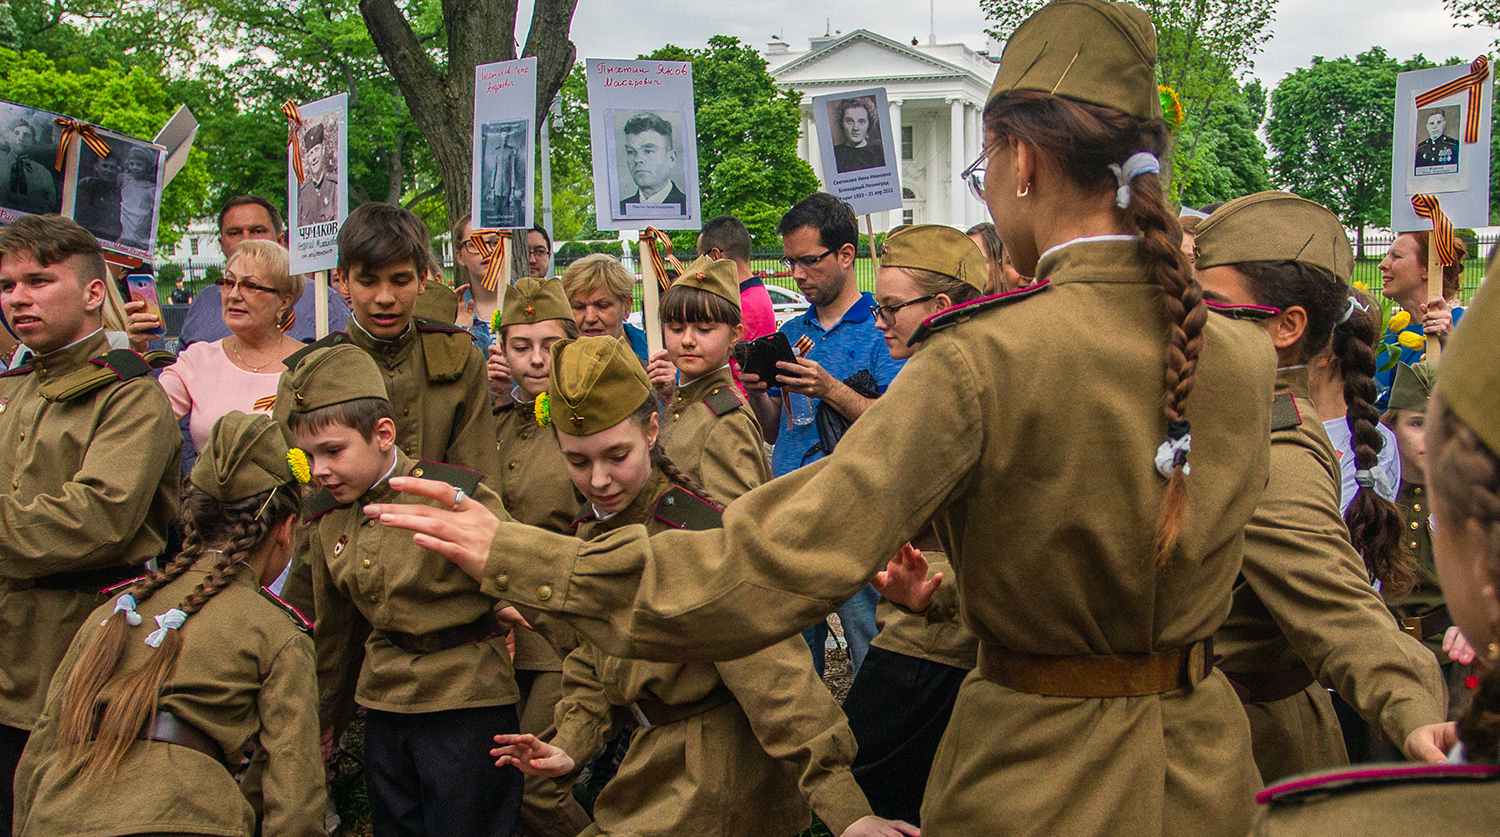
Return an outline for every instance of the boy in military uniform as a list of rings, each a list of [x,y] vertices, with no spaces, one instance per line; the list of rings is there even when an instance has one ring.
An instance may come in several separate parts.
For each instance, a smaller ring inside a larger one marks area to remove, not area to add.
[[[320,718],[326,748],[331,749],[334,721],[357,675],[353,700],[367,709],[366,774],[377,833],[509,836],[514,828],[522,787],[518,772],[492,769],[484,757],[491,734],[517,731],[517,691],[497,602],[441,556],[425,551],[400,533],[370,525],[360,510],[364,504],[394,499],[387,477],[396,474],[442,479],[502,517],[506,517],[498,495],[479,484],[478,473],[439,463],[413,460],[395,446],[396,431],[380,370],[366,353],[348,345],[314,349],[283,377],[292,402],[288,428],[309,459],[312,478],[322,488],[320,506],[305,508],[312,527],[303,561],[310,568],[318,662]]]
[[[23,746],[40,713],[49,682],[84,618],[101,602],[100,590],[140,573],[140,566],[161,552],[179,500],[181,437],[164,393],[149,375],[150,365],[133,351],[110,351],[100,322],[108,275],[96,238],[73,221],[53,215],[25,217],[0,232],[0,302],[6,320],[35,357],[0,377],[0,479],[9,476],[7,492],[0,494],[0,673],[0,834],[10,835],[12,779]]]
[[[337,184],[335,179],[326,176],[328,155],[325,145],[325,126],[320,121],[303,134],[307,179],[298,186],[298,225],[303,226],[334,221],[337,214]]]

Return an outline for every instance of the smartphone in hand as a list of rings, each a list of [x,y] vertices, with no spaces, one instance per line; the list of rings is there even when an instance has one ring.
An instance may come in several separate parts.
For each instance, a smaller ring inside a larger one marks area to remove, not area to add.
[[[155,277],[148,274],[133,274],[125,277],[122,290],[126,301],[144,301],[146,305],[146,312],[155,316],[160,325],[152,332],[159,336],[164,335],[164,319],[157,292]]]

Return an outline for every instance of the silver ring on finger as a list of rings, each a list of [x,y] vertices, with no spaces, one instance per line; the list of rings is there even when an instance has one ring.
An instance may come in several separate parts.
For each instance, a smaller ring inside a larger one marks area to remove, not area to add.
[[[467,496],[463,489],[459,488],[455,488],[455,495],[450,508],[452,510],[457,511],[459,506],[463,503]]]

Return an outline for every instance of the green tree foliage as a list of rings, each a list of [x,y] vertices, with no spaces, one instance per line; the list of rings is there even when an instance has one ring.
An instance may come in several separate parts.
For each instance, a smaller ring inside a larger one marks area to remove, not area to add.
[[[1273,188],[1265,146],[1257,135],[1266,109],[1265,90],[1257,82],[1245,86],[1239,96],[1225,97],[1214,104],[1206,113],[1199,134],[1184,128],[1178,137],[1178,149],[1188,149],[1195,158],[1191,177],[1180,187],[1179,198],[1182,204],[1195,207]]]
[[[0,47],[17,51],[21,49],[20,33],[13,16],[8,0],[0,0]]]
[[[776,241],[774,225],[791,205],[820,188],[812,167],[796,155],[801,120],[799,92],[778,90],[766,69],[766,62],[756,50],[733,37],[720,35],[710,38],[706,49],[690,50],[668,45],[642,57],[653,60],[684,60],[692,62],[702,208],[704,219],[729,212],[743,220],[757,245],[773,245]],[[683,245],[696,237],[681,236]]]
[[[1340,216],[1346,225],[1357,230],[1357,249],[1362,257],[1365,227],[1390,224],[1390,175],[1396,74],[1435,66],[1419,55],[1404,63],[1397,62],[1378,46],[1355,57],[1314,58],[1311,66],[1298,69],[1280,81],[1272,96],[1272,113],[1265,130],[1272,152],[1272,170],[1278,182],[1298,194],[1323,204]]]
[[[552,118],[549,138],[553,209],[553,234],[557,240],[601,237],[595,227],[594,203],[588,106],[584,64],[576,63],[565,79],[559,94],[561,115]],[[540,220],[542,197],[539,165],[538,174],[536,217]]]
[[[1186,115],[1171,162],[1171,198],[1190,204],[1188,196],[1217,195],[1225,182],[1253,183],[1264,162],[1256,162],[1252,145],[1241,142],[1240,116],[1236,101],[1243,98],[1239,83],[1270,36],[1270,26],[1275,0],[1137,0],[1136,4],[1149,14],[1157,30],[1158,82],[1176,91]],[[995,24],[987,32],[1003,41],[1046,0],[980,0],[980,7]],[[1218,153],[1235,145],[1236,151],[1221,158]],[[1200,176],[1210,182],[1201,185],[1194,183]],[[1240,168],[1226,173],[1231,164]]]
[[[82,72],[59,70],[48,58],[37,52],[21,53],[0,48],[0,78],[5,79],[4,97],[21,104],[62,113],[137,137],[149,139],[169,120],[178,103],[169,95],[158,75],[139,66],[127,69],[116,63]],[[163,193],[159,238],[165,246],[174,243],[189,223],[209,210],[210,181],[203,151],[195,146],[184,167]]]

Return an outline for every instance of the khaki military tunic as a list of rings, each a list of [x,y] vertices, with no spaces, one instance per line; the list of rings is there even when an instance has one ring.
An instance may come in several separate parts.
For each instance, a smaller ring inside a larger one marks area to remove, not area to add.
[[[256,741],[269,755],[264,767],[264,834],[291,837],[320,837],[324,834],[325,796],[317,723],[314,649],[303,622],[261,588],[253,569],[242,564],[234,579],[181,627],[183,644],[178,663],[162,694],[160,708],[204,733],[228,753],[237,753],[246,741]],[[130,747],[113,778],[87,783],[80,782],[77,769],[61,761],[55,731],[70,676],[87,645],[113,611],[113,601],[94,609],[71,645],[47,696],[46,706],[17,771],[16,834],[28,837],[101,837],[148,833],[254,835],[255,815],[226,767],[203,753],[179,745],[155,741],[138,741]],[[211,553],[139,606],[143,624],[128,630],[128,643],[116,674],[145,665],[156,652],[143,641],[156,626],[153,617],[177,605],[204,580],[219,555]],[[115,688],[109,685],[101,695],[107,701]]]
[[[1056,247],[1040,260],[1038,287],[960,307],[934,320],[902,374],[850,429],[832,455],[750,492],[726,509],[721,531],[660,533],[627,526],[588,542],[503,523],[493,542],[485,586],[568,615],[580,632],[610,654],[657,659],[727,659],[769,646],[834,611],[931,520],[958,576],[965,620],[980,642],[1030,654],[1099,655],[1181,648],[1211,635],[1227,615],[1248,524],[1266,484],[1274,362],[1270,340],[1256,324],[1209,314],[1188,410],[1193,438],[1186,513],[1176,554],[1158,570],[1150,547],[1165,484],[1152,459],[1167,433],[1160,407],[1167,335],[1162,292],[1141,261],[1137,239],[1115,235]],[[970,674],[935,762],[922,815],[927,835],[993,835],[998,827],[1067,835],[1244,835],[1259,782],[1251,759],[1248,723],[1228,680],[1216,671],[1193,688],[1149,697],[1078,699],[1019,693]]]
[[[1293,397],[1296,411],[1277,410],[1288,415],[1272,436],[1270,483],[1247,529],[1243,571],[1235,585],[1233,610],[1214,640],[1221,667],[1231,676],[1280,675],[1306,665],[1315,681],[1295,694],[1275,700],[1249,700],[1245,707],[1251,723],[1257,767],[1267,783],[1290,775],[1345,764],[1349,761],[1327,689],[1333,688],[1398,747],[1417,726],[1444,721],[1443,685],[1433,656],[1400,632],[1370,583],[1362,560],[1352,548],[1339,509],[1339,468],[1332,447],[1307,395],[1307,369],[1301,367],[1279,371],[1278,388]]]
[[[952,567],[941,552],[924,551],[923,556],[929,564],[928,578],[941,571],[943,579],[927,611],[922,614],[913,614],[883,598],[877,606],[876,619],[879,632],[871,644],[884,650],[961,669],[973,669],[977,664],[978,641],[965,625],[962,616],[962,608]]]
[[[310,567],[315,608],[320,710],[325,729],[333,723],[350,681],[357,677],[353,698],[360,706],[395,713],[420,713],[515,704],[518,696],[504,635],[430,653],[413,653],[396,645],[391,632],[421,636],[474,623],[499,609],[494,599],[480,592],[479,585],[443,557],[415,546],[409,533],[379,525],[360,510],[368,503],[411,502],[383,480],[355,502],[332,509],[316,519],[305,562]],[[471,496],[505,519],[498,496],[481,484]],[[423,466],[398,452],[394,473],[422,477]]]
[[[1416,561],[1418,572],[1418,585],[1406,596],[1390,606],[1399,623],[1421,626],[1421,619],[1433,627],[1416,632],[1428,634],[1421,637],[1406,631],[1422,642],[1433,654],[1443,672],[1448,692],[1448,717],[1451,721],[1461,716],[1472,696],[1466,680],[1474,671],[1473,665],[1464,665],[1451,660],[1442,647],[1446,626],[1451,624],[1432,552],[1430,521],[1431,512],[1425,486],[1403,480],[1397,500],[1403,519],[1403,538]]]
[[[181,435],[163,391],[149,375],[109,382],[67,399],[52,389],[69,374],[103,369],[88,362],[110,351],[102,330],[76,344],[41,357],[0,378],[0,475],[6,487],[0,493],[0,724],[30,730],[41,712],[50,678],[87,614],[103,601],[98,592],[110,583],[82,580],[77,588],[55,583],[48,576],[142,565],[161,551],[180,502]]]
[[[856,752],[855,740],[839,707],[815,673],[806,643],[794,636],[740,660],[724,663],[659,663],[610,657],[587,642],[568,656],[564,669],[564,693],[556,713],[557,733],[552,741],[582,765],[600,750],[625,708],[644,700],[678,707],[700,701],[726,686],[734,698],[685,719],[635,729],[625,761],[595,801],[596,826],[584,834],[743,837],[790,837],[809,825],[809,803],[834,835],[872,811],[849,770]],[[631,505],[604,522],[590,517],[579,526],[585,537],[639,524],[653,534],[675,528],[656,514],[663,499],[675,486],[656,470]]]
[[[1500,818],[1500,768],[1492,764],[1457,764],[1437,766],[1393,765],[1367,766],[1346,773],[1332,772],[1291,780],[1261,794],[1262,807],[1250,837],[1412,837],[1416,835],[1441,835],[1445,837],[1488,837],[1495,834]]]
[[[731,370],[726,366],[677,389],[673,403],[669,406],[661,433],[661,441],[667,455],[678,467],[701,483],[715,503],[726,504],[771,479],[770,468],[764,453],[764,438],[759,422],[734,383]]]

